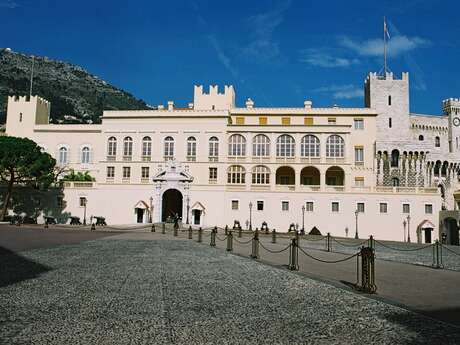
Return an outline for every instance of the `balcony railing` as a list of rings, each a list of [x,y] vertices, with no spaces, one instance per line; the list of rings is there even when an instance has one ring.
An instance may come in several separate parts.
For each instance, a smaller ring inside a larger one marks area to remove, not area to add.
[[[94,186],[94,182],[88,181],[65,181],[64,183],[64,187],[67,188],[85,188],[83,189],[89,188],[93,188]]]
[[[146,184],[149,183],[149,178],[147,177],[148,178],[143,177],[145,178],[141,178],[141,182],[142,184]]]
[[[277,184],[275,187],[276,190],[279,191],[295,191],[295,185],[283,185]]]
[[[107,161],[115,161],[116,160],[116,156],[114,155],[107,155]]]
[[[130,155],[125,155],[127,156],[123,156],[123,161],[132,161],[132,156]]]
[[[142,161],[145,162],[151,161],[151,156],[147,156],[143,155],[142,157]]]

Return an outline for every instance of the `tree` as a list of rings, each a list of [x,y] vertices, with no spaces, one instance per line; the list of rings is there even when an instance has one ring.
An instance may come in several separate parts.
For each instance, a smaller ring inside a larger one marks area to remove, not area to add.
[[[3,201],[2,213],[0,215],[0,220],[3,220],[7,213],[9,204],[13,191],[14,185],[21,185],[30,186],[36,188],[47,188],[54,182],[55,178],[54,169],[57,162],[48,153],[42,152],[41,148],[33,141],[29,139],[5,136],[0,136],[0,182],[5,183],[7,187]]]

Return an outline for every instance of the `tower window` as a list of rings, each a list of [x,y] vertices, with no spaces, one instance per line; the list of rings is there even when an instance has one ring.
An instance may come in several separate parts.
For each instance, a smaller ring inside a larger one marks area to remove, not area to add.
[[[441,137],[437,136],[435,138],[435,147],[440,147],[440,138]]]
[[[392,118],[389,118],[389,128],[392,128]]]
[[[424,140],[424,136],[423,135],[419,135],[419,138],[418,136],[419,141],[423,141]]]
[[[23,116],[23,115],[21,112],[19,115],[19,122],[22,122]]]
[[[391,106],[391,101],[392,103],[391,96],[392,95],[389,95],[388,98],[388,105]]]

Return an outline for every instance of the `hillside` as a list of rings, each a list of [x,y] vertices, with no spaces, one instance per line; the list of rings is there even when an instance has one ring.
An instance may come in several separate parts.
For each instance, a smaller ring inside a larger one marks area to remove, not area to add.
[[[35,57],[34,68],[34,79],[33,94],[41,96],[51,102],[51,121],[55,123],[99,123],[103,110],[118,110],[149,109],[145,102],[120,89],[112,86],[95,76],[89,73],[79,66],[60,61],[51,60],[46,57]],[[7,99],[7,95],[28,95],[29,91],[32,57],[5,49],[0,49],[0,124],[5,122]]]

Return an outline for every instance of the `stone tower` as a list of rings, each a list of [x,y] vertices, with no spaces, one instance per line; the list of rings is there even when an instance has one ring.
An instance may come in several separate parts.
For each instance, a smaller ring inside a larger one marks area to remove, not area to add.
[[[49,123],[50,109],[50,103],[46,100],[37,96],[8,96],[8,103],[6,123],[6,134],[15,133],[15,136],[22,137],[28,137],[32,135],[35,125],[47,124]]]
[[[384,142],[390,141],[394,142],[401,141],[403,142],[409,140],[410,136],[409,97],[409,76],[407,72],[403,72],[401,79],[395,79],[392,73],[388,73],[384,76],[377,75],[377,73],[370,73],[365,81],[365,107],[373,108],[378,112],[377,121],[377,147]],[[382,147],[382,149],[391,149],[388,147]]]
[[[443,113],[448,116],[448,133],[449,149],[449,153],[459,153],[460,151],[460,99],[456,98],[451,98],[443,101]]]

